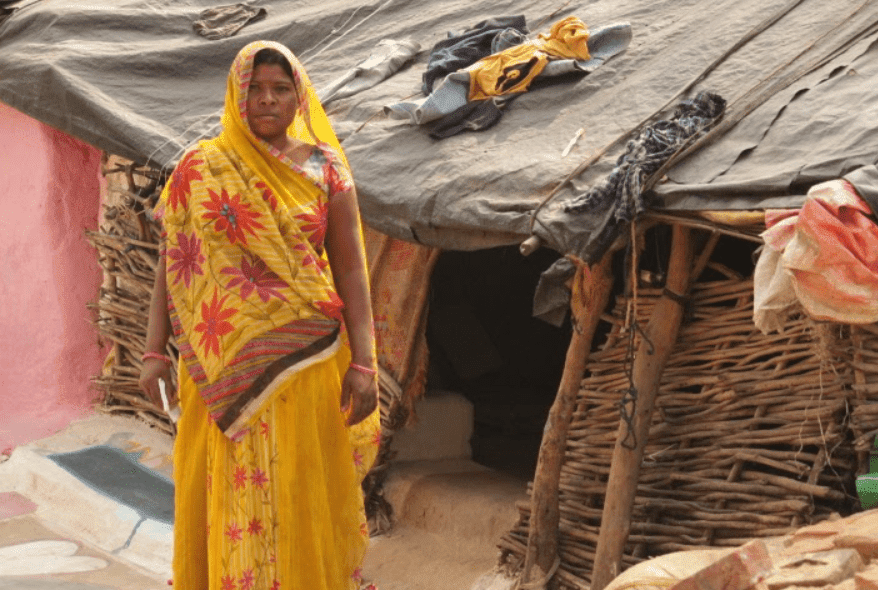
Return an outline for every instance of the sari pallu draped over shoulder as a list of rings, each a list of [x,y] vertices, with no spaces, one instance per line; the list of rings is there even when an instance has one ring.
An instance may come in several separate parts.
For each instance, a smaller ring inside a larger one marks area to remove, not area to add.
[[[183,361],[213,419],[226,435],[233,439],[245,432],[254,417],[282,379],[333,354],[339,345],[338,335],[343,305],[335,290],[323,244],[327,226],[328,198],[335,193],[352,189],[352,179],[344,155],[302,66],[288,48],[272,42],[254,42],[241,50],[229,74],[222,124],[223,131],[216,139],[201,141],[184,155],[163,191],[156,213],[163,221],[170,318]],[[269,47],[284,55],[292,66],[299,108],[287,136],[316,146],[310,158],[300,167],[250,131],[247,121],[247,95],[256,52]]]
[[[381,438],[378,411],[350,428],[338,404],[351,353],[339,340],[342,303],[335,291],[324,246],[330,199],[352,197],[352,181],[344,156],[302,67],[286,47],[259,41],[243,48],[231,67],[220,136],[189,149],[176,167],[156,208],[166,230],[164,249],[170,315],[183,361],[178,366],[178,391],[182,410],[174,452],[175,478],[174,587],[183,590],[356,590],[362,581],[361,565],[369,537],[360,485],[375,458]],[[300,167],[252,133],[247,122],[247,96],[256,52],[271,47],[285,56],[292,68],[299,108],[286,136],[316,147]]]

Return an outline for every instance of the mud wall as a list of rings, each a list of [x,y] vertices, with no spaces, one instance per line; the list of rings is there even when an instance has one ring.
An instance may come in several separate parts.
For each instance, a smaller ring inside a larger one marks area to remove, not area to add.
[[[94,249],[85,240],[84,229],[96,229],[100,195],[100,151],[0,103],[0,260],[3,266],[0,275],[0,399],[4,400],[0,418],[0,451],[58,431],[74,419],[90,412],[96,393],[90,386],[90,377],[100,371],[102,355],[86,304],[96,298],[102,280]]]

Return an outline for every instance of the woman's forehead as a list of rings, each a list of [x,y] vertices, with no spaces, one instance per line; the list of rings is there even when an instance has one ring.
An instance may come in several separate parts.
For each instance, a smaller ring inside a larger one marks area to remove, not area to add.
[[[277,64],[261,64],[254,67],[251,77],[251,82],[255,81],[266,82],[272,82],[283,81],[292,82],[292,80],[286,72],[283,67]]]

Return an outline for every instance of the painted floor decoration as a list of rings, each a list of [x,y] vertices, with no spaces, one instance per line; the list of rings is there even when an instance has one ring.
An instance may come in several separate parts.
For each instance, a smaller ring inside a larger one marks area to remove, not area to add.
[[[0,578],[0,590],[116,590],[109,586],[67,581],[16,578],[12,579],[4,579]]]
[[[139,463],[137,454],[128,453],[117,448],[104,445],[99,445],[72,452],[52,454],[48,457],[66,470],[97,491],[108,496],[138,512],[142,517],[151,519],[167,524],[172,524],[174,519],[174,489],[172,481]]]
[[[36,509],[36,505],[32,501],[16,492],[2,492],[0,495],[0,519],[10,518],[31,513]]]
[[[18,544],[0,548],[0,576],[22,576],[84,572],[102,569],[108,567],[108,562],[100,558],[76,555],[79,549],[79,544],[70,541],[44,540]]]

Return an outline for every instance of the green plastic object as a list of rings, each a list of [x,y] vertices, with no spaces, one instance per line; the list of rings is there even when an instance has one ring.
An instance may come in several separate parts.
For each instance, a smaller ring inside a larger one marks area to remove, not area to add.
[[[870,473],[857,477],[856,482],[856,488],[863,509],[870,509],[878,506],[878,437],[876,437],[873,450],[870,453]]]
[[[856,487],[862,508],[867,510],[878,506],[878,473],[871,473],[857,477],[856,483]]]

